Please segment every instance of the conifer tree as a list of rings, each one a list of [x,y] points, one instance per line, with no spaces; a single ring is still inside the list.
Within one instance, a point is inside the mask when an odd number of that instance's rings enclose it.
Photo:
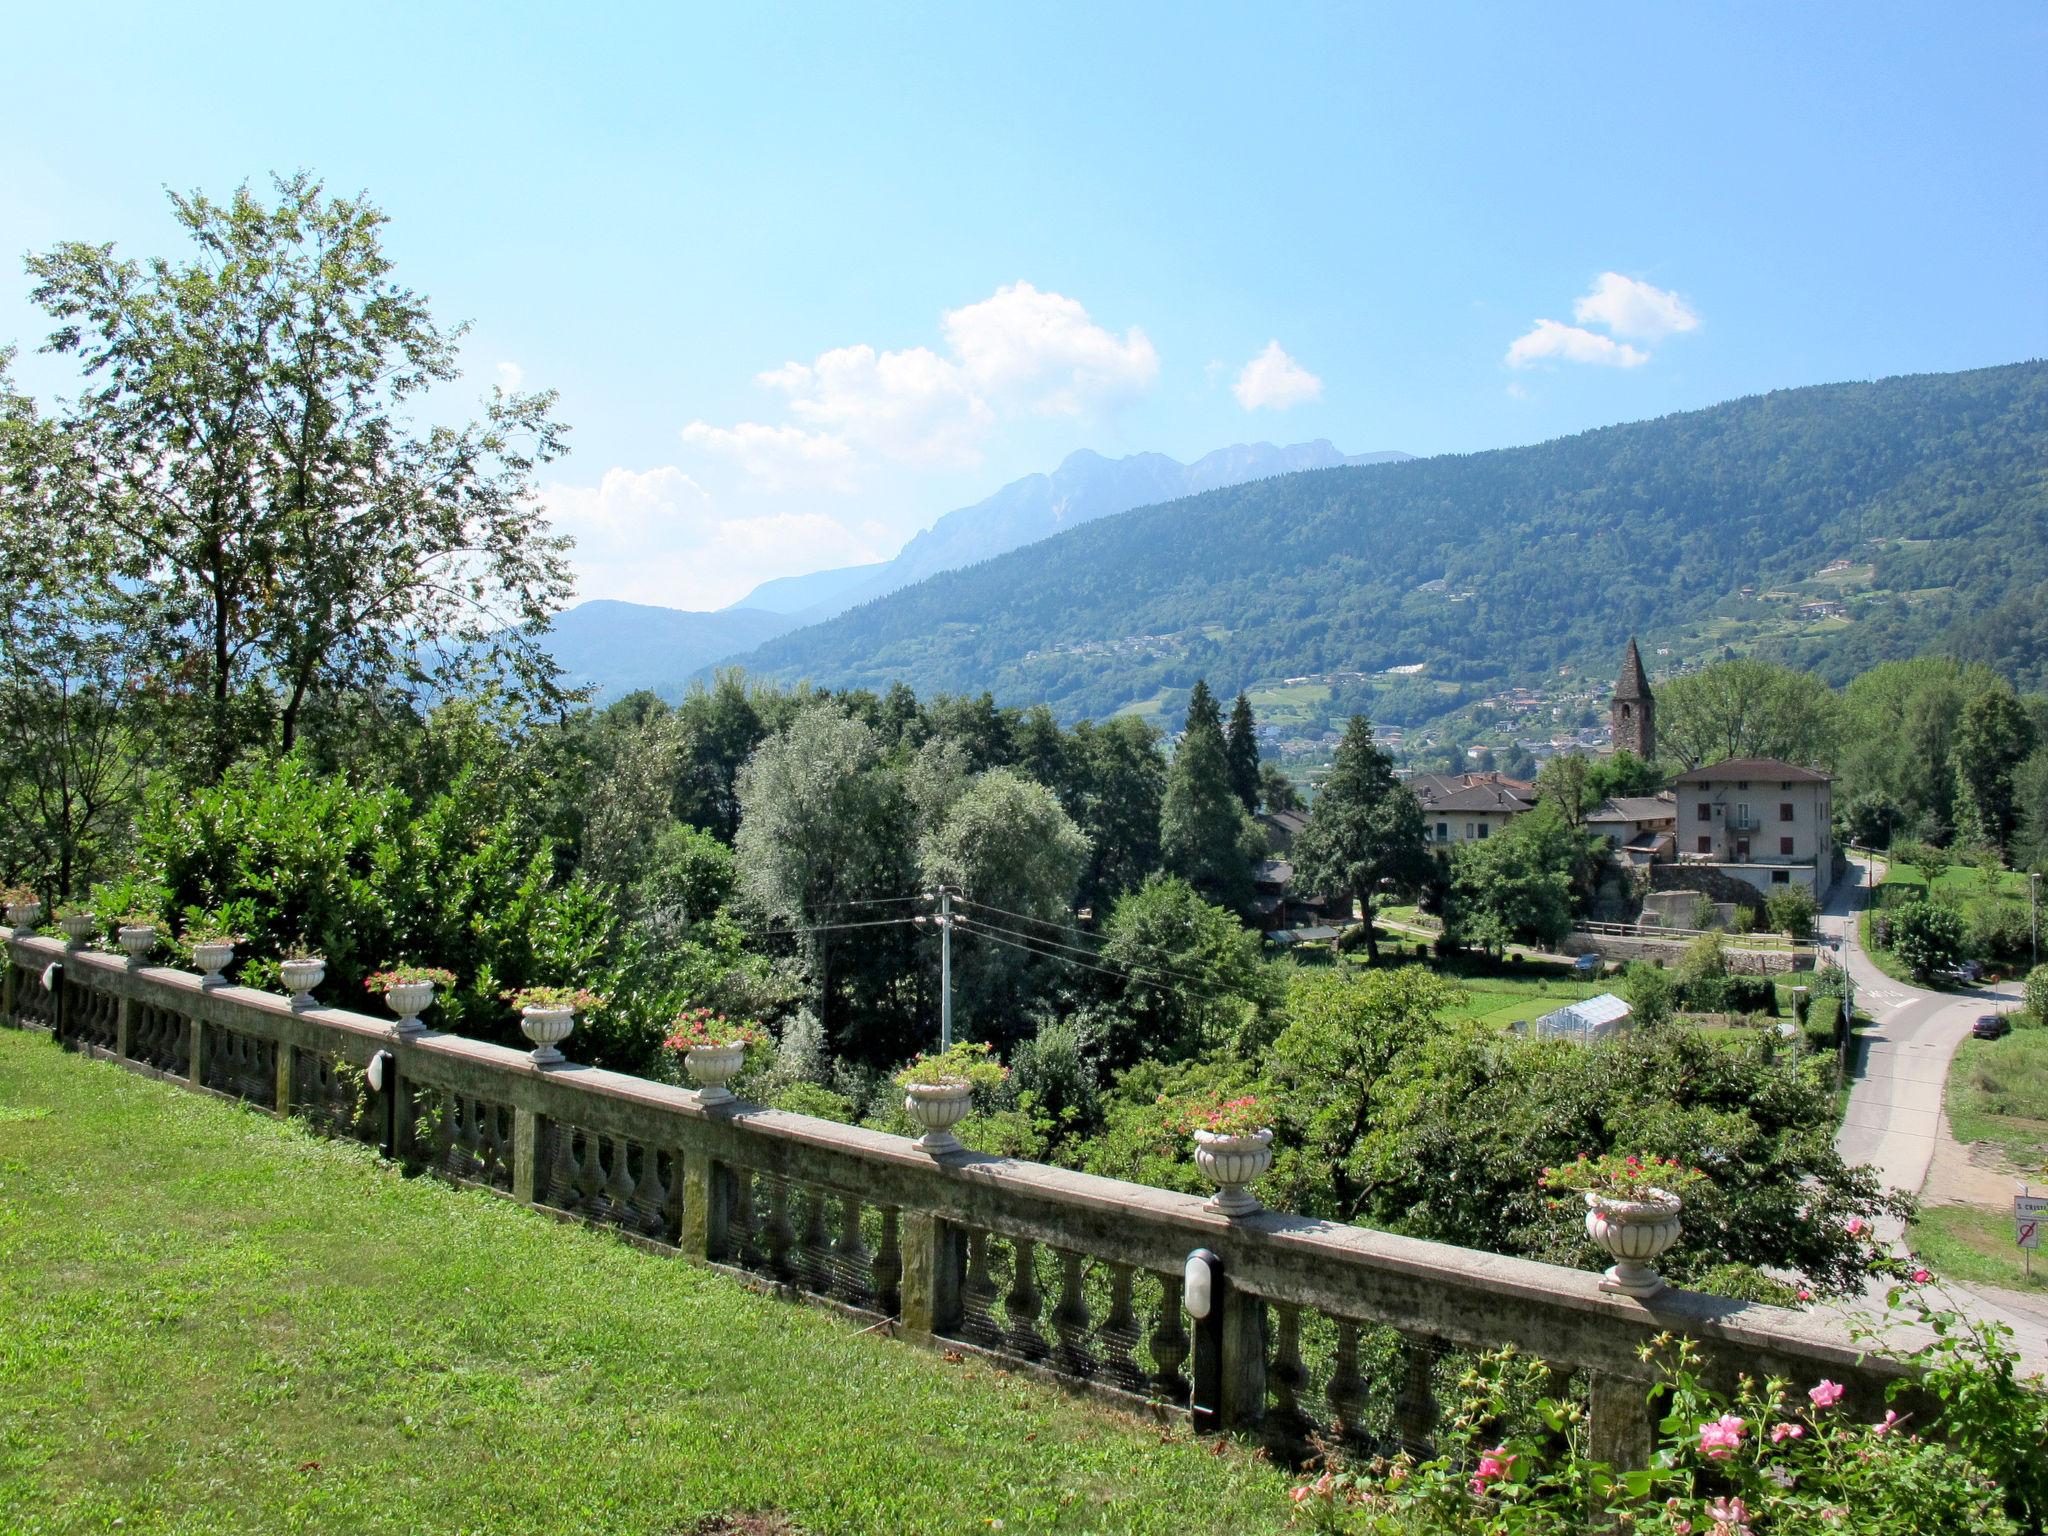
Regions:
[[[1232,787],[1247,812],[1257,812],[1260,798],[1260,762],[1253,711],[1246,694],[1242,691],[1237,695],[1226,733],[1226,756]]]
[[[1161,855],[1167,870],[1187,880],[1205,898],[1243,913],[1251,895],[1250,864],[1263,850],[1263,839],[1232,787],[1220,710],[1205,682],[1198,680],[1190,696],[1187,727],[1169,769],[1161,819]]]
[[[1374,904],[1384,881],[1400,887],[1421,880],[1426,866],[1422,809],[1411,791],[1395,779],[1390,758],[1375,745],[1369,719],[1354,714],[1336,753],[1331,774],[1311,806],[1308,822],[1292,843],[1291,856],[1301,886],[1325,895],[1354,897],[1364,920],[1368,959],[1378,959],[1372,926]]]

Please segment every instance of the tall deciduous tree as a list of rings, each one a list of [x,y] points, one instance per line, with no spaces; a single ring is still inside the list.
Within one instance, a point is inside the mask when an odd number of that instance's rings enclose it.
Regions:
[[[571,590],[566,541],[551,535],[531,475],[563,448],[552,394],[491,394],[481,420],[457,427],[414,422],[427,390],[456,380],[460,328],[439,328],[424,298],[394,281],[380,238],[385,216],[364,198],[331,197],[305,173],[277,182],[271,205],[241,187],[227,202],[173,194],[174,217],[194,248],[184,261],[117,259],[113,246],[68,242],[28,259],[35,300],[57,323],[45,349],[76,359],[83,390],[61,423],[59,473],[71,525],[114,535],[125,627],[161,664],[155,680],[171,699],[194,704],[197,769],[217,776],[248,744],[290,749],[311,701],[324,692],[442,685],[491,658],[537,703],[556,701],[555,670],[535,638]]]
[[[1756,660],[1738,659],[1718,663],[1662,684],[1657,701],[1657,736],[1660,746],[1688,769],[1728,758],[1773,757],[1800,765],[1831,764],[1837,740],[1833,697],[1824,683],[1812,674]]]
[[[1964,708],[1955,746],[1958,830],[1972,834],[1976,840],[2003,853],[2010,846],[2019,825],[2019,808],[2015,786],[2015,773],[2037,744],[2034,725],[2010,688],[2000,688],[1980,694]]]
[[[1226,756],[1232,787],[1247,812],[1257,812],[1260,802],[1260,759],[1254,715],[1246,693],[1240,692],[1236,698],[1226,731]]]
[[[1369,719],[1353,715],[1335,755],[1332,770],[1311,807],[1307,825],[1294,840],[1291,851],[1297,881],[1307,890],[1355,898],[1364,921],[1368,956],[1377,959],[1372,913],[1383,888],[1415,884],[1428,874],[1422,810],[1413,793],[1395,779],[1390,758],[1375,744]]]

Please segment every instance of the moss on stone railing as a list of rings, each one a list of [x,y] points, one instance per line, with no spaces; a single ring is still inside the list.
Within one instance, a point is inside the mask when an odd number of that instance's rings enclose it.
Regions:
[[[1641,1346],[1663,1332],[1695,1337],[1724,1369],[1839,1380],[1873,1412],[1905,1366],[1874,1356],[1835,1318],[1667,1289],[1646,1303],[1601,1291],[1597,1274],[1274,1212],[1229,1220],[1197,1197],[968,1151],[933,1157],[906,1138],[735,1102],[706,1106],[697,1092],[572,1063],[539,1067],[524,1053],[434,1030],[402,1034],[392,1022],[234,986],[203,987],[199,976],[17,935],[0,981],[0,1013],[15,1026],[52,1030],[66,1046],[381,1145],[389,1155],[773,1288],[843,1308],[916,1341],[983,1355],[1163,1414],[1181,1414],[1297,1449],[1313,1437],[1366,1450],[1427,1449],[1464,1357],[1507,1345],[1543,1360],[1589,1405],[1596,1455],[1627,1466],[1646,1459],[1652,1432]],[[1219,1266],[1205,1316],[1191,1313],[1182,1280],[1197,1249]]]

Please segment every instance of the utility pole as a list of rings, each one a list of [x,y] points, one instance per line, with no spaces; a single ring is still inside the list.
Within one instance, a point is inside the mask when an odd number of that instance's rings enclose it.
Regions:
[[[950,1049],[953,1042],[951,972],[951,941],[954,921],[952,912],[950,888],[942,885],[939,889],[941,942],[941,985],[942,991],[941,1050]]]

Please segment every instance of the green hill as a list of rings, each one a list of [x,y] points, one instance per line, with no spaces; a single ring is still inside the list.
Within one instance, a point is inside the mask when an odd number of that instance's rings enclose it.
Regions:
[[[1003,702],[1048,701],[1067,718],[1165,706],[1202,674],[1223,691],[1262,685],[1268,699],[1295,693],[1305,723],[1360,706],[1391,722],[1426,720],[1501,684],[1556,685],[1562,668],[1604,677],[1628,634],[1669,653],[1652,671],[1735,649],[1798,661],[1836,679],[1877,661],[1941,646],[1987,656],[2030,686],[2042,682],[2048,573],[2048,364],[2032,362],[1975,371],[1793,389],[1527,447],[1369,467],[1309,471],[1201,494],[1101,520],[967,569],[946,573],[761,647],[743,659],[750,671],[837,687],[909,682],[921,692],[993,690]]]

